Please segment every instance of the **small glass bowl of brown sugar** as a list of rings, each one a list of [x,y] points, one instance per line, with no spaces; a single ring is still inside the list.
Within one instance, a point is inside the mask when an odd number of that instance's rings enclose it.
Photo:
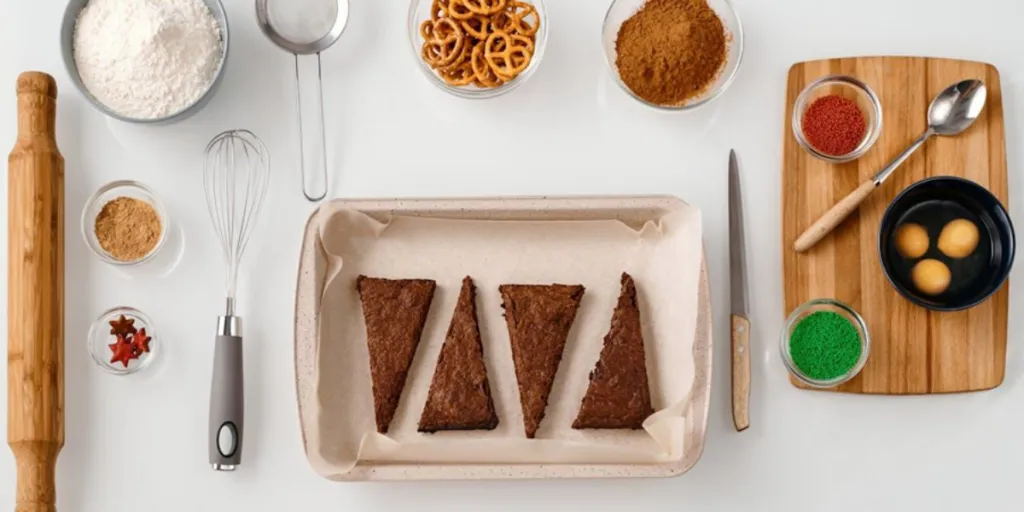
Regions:
[[[87,202],[81,218],[81,228],[86,244],[103,261],[116,266],[138,265],[151,259],[163,245],[166,238],[168,219],[166,211],[161,203],[149,188],[135,181],[122,180],[110,183],[97,190]]]
[[[742,59],[744,44],[744,36],[739,16],[730,0],[613,0],[606,14],[602,31],[602,43],[607,66],[616,83],[634,99],[659,111],[676,112],[691,110],[711,102],[722,94],[734,80]]]

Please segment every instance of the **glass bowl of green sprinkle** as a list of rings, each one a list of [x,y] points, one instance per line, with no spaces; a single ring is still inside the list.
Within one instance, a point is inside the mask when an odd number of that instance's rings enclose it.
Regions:
[[[870,350],[870,339],[864,319],[851,307],[834,299],[814,299],[798,307],[790,314],[780,338],[780,348],[783,361],[789,372],[803,383],[816,388],[833,388],[850,380],[860,372],[867,361]]]

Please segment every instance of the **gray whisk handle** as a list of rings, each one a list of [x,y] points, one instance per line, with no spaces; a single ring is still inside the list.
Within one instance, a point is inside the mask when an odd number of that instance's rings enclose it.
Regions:
[[[209,427],[209,460],[213,469],[220,471],[233,471],[240,464],[244,429],[244,385],[242,336],[218,335],[216,339],[210,406]]]

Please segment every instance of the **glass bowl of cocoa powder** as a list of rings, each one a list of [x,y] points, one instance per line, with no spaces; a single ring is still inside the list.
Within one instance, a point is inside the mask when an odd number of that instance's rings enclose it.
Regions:
[[[604,19],[602,42],[607,65],[616,83],[629,95],[641,103],[661,111],[677,112],[695,109],[712,101],[721,95],[734,80],[742,59],[744,40],[741,22],[730,0],[613,0]]]
[[[106,263],[117,266],[139,265],[153,258],[164,244],[169,220],[165,208],[152,190],[140,183],[128,179],[112,182],[98,189],[87,201],[81,217],[81,230],[86,244],[96,256]]]

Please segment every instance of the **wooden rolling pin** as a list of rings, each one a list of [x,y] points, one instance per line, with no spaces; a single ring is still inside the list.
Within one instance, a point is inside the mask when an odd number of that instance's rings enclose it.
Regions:
[[[24,72],[17,79],[17,141],[9,157],[8,197],[8,442],[17,461],[16,512],[56,511],[55,469],[57,457],[64,443],[64,161],[57,147],[55,135],[57,86],[52,76],[39,72]]]

